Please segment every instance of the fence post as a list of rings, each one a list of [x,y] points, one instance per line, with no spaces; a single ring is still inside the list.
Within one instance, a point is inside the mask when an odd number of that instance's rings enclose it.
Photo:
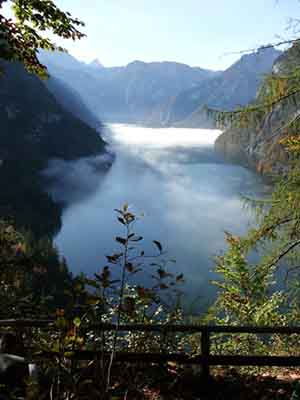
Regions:
[[[210,345],[210,334],[208,329],[203,329],[201,335],[201,353],[203,358],[202,367],[202,377],[205,379],[209,379],[210,375],[209,361]]]

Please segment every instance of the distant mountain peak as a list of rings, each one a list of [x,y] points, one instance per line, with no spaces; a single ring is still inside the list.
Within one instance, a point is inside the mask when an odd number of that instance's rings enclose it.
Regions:
[[[77,92],[81,94],[83,100],[95,115],[101,115],[102,119],[108,122],[124,122],[143,123],[151,125],[171,125],[183,121],[189,126],[188,117],[193,115],[193,120],[202,123],[198,117],[197,110],[202,110],[204,105],[223,110],[231,110],[238,106],[243,106],[254,100],[259,84],[264,76],[272,71],[273,62],[281,53],[274,49],[270,48],[250,54],[245,54],[234,64],[226,70],[217,72],[189,66],[183,63],[167,61],[160,61],[145,62],[137,58],[125,66],[111,67],[104,67],[97,59],[89,64],[74,61],[72,64],[70,59],[49,56],[45,63],[48,67],[51,74],[63,80]],[[81,68],[80,77],[77,70]]]
[[[135,60],[127,64],[127,67],[139,67],[144,66],[148,63],[146,63],[143,61],[139,60]]]
[[[97,59],[94,59],[91,63],[90,61],[89,66],[93,67],[94,68],[104,68],[104,65],[98,60],[100,59],[95,58]]]

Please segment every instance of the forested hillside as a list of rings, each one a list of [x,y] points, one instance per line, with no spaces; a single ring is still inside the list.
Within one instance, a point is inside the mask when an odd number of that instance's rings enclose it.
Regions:
[[[80,95],[80,94],[71,88],[59,78],[55,78],[49,77],[48,79],[43,81],[43,82],[51,93],[52,93],[56,100],[65,110],[69,112],[77,119],[79,119],[91,127],[91,128],[96,129],[101,133],[103,126],[100,119],[94,114],[92,112],[87,106]]]
[[[31,228],[38,233],[53,233],[59,226],[60,206],[54,203],[48,195],[44,193],[42,180],[39,174],[42,169],[46,167],[48,159],[61,158],[67,160],[96,155],[105,152],[105,144],[99,133],[81,120],[62,107],[40,79],[26,72],[20,63],[1,63],[5,72],[2,78],[0,93],[0,122],[1,126],[0,135],[0,155],[1,163],[0,170],[1,184],[7,189],[0,194],[1,215],[15,219],[19,226]],[[69,111],[77,112],[75,107],[80,107],[76,102],[76,96],[72,96],[73,103],[68,102]],[[79,115],[92,121],[89,114],[82,107]],[[60,88],[60,98],[70,96],[70,92]]]

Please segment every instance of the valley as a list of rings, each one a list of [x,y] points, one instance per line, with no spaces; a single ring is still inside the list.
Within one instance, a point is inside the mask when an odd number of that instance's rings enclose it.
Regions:
[[[273,2],[256,0],[246,3],[235,1],[148,1],[14,0],[0,0],[0,399],[87,400],[206,400],[299,399],[300,266],[300,45],[299,0]]]
[[[86,64],[65,53],[42,52],[40,58],[48,67],[50,78],[42,82],[27,76],[19,65],[7,66],[8,79],[15,69],[20,83],[26,88],[29,77],[37,103],[34,114],[41,113],[39,126],[35,127],[36,119],[26,108],[26,97],[12,87],[12,81],[7,80],[7,87],[11,87],[11,98],[8,111],[1,118],[6,121],[8,132],[13,124],[20,130],[21,119],[28,121],[28,134],[24,131],[24,147],[18,147],[23,165],[22,174],[4,153],[3,179],[13,175],[24,176],[22,186],[10,178],[8,195],[0,197],[4,212],[6,205],[15,201],[13,212],[18,226],[33,230],[38,237],[50,234],[73,274],[83,272],[91,276],[105,260],[105,256],[114,251],[114,236],[118,234],[113,210],[127,201],[134,211],[145,214],[138,226],[144,238],[162,241],[169,258],[177,260],[172,268],[185,274],[190,303],[199,297],[205,306],[214,297],[214,288],[206,284],[212,277],[215,252],[225,250],[224,230],[245,233],[255,217],[244,208],[243,195],[259,199],[268,188],[260,176],[226,159],[226,154],[215,153],[214,142],[222,140],[224,133],[215,129],[216,122],[204,115],[206,106],[229,109],[253,100],[266,72],[270,71],[274,60],[281,52],[269,48],[244,56],[226,71],[211,71],[171,62],[153,63],[133,62],[124,67],[106,68],[98,62]],[[23,207],[19,199],[29,195],[29,186],[38,191],[36,199],[42,210]],[[2,148],[12,155],[11,139]],[[29,133],[34,131],[42,133],[38,140]],[[9,176],[4,168],[9,161],[10,171]],[[36,183],[28,185],[34,178]]]
[[[65,256],[72,271],[77,274],[83,272],[91,276],[106,262],[106,256],[119,250],[113,237],[124,234],[113,208],[119,208],[127,201],[131,210],[138,215],[143,215],[136,224],[135,229],[145,239],[142,248],[152,254],[151,242],[156,239],[161,242],[166,252],[165,259],[176,259],[176,264],[170,263],[169,268],[172,272],[183,272],[186,279],[183,289],[186,294],[186,305],[190,306],[194,301],[196,309],[205,308],[214,297],[214,288],[206,283],[214,277],[212,272],[216,250],[220,251],[225,248],[224,231],[228,230],[237,233],[245,233],[250,223],[254,223],[254,215],[245,209],[243,197],[261,198],[268,188],[261,178],[243,167],[224,163],[221,157],[215,154],[213,146],[215,140],[221,133],[216,130],[198,130],[178,128],[168,128],[162,129],[116,124],[108,127],[104,134],[105,139],[116,156],[115,162],[105,176],[93,173],[82,164],[75,166],[72,174],[65,174],[62,168],[60,175],[66,177],[50,189],[57,199],[67,204],[62,219],[62,228],[54,240],[61,254]],[[148,280],[147,273],[144,277],[138,276],[138,282]]]

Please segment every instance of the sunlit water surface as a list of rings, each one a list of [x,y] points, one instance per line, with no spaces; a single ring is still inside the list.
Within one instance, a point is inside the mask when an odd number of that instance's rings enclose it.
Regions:
[[[92,160],[86,160],[73,164],[53,162],[49,171],[60,176],[60,182],[51,188],[53,196],[68,203],[63,215],[63,226],[55,241],[62,255],[66,258],[71,269],[75,274],[81,271],[91,274],[99,270],[106,262],[105,256],[119,249],[114,237],[122,234],[122,226],[117,222],[114,210],[127,202],[134,213],[145,215],[135,228],[137,232],[145,238],[144,248],[150,253],[153,249],[151,242],[154,238],[162,243],[168,257],[178,261],[170,266],[175,272],[184,272],[186,280],[185,288],[187,304],[197,298],[202,307],[212,300],[215,290],[208,281],[214,277],[212,271],[214,257],[225,248],[224,230],[243,234],[254,219],[249,210],[245,209],[243,196],[259,197],[266,188],[260,178],[250,171],[240,166],[226,164],[213,152],[213,143],[220,133],[216,130],[182,129],[156,129],[134,126],[112,125],[106,133],[106,139],[110,144],[116,155],[116,159],[108,173],[96,172]],[[147,280],[146,275],[140,276],[140,280]]]

